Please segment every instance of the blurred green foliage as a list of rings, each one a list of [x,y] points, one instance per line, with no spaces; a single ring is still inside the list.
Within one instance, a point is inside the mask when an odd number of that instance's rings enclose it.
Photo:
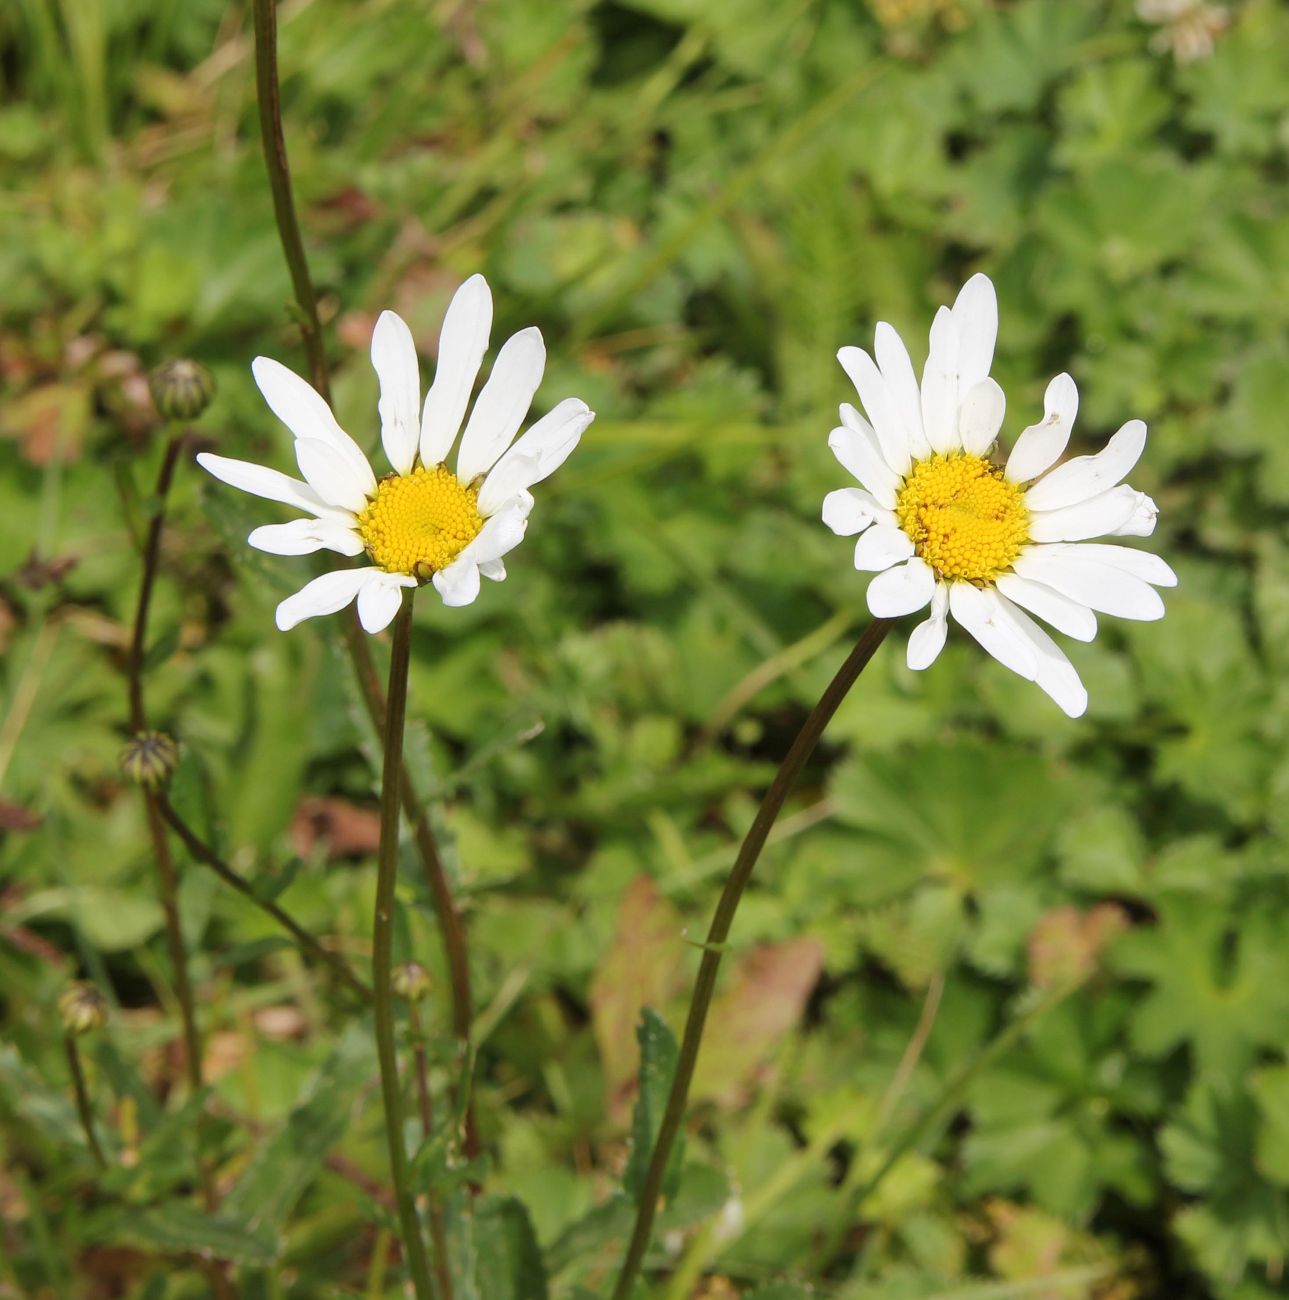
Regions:
[[[475,1069],[485,1160],[465,1172],[431,1141],[416,1167],[449,1198],[457,1296],[601,1295],[628,1227],[637,1020],[646,1003],[677,1027],[702,927],[771,766],[864,619],[863,580],[817,518],[822,494],[842,482],[825,440],[847,386],[832,353],[888,318],[913,341],[970,270],[988,270],[1002,301],[997,373],[1012,402],[1005,437],[1032,419],[1050,374],[1068,368],[1082,388],[1078,451],[1139,416],[1152,436],[1134,481],[1161,504],[1157,547],[1182,577],[1162,625],[1116,625],[1070,652],[1092,695],[1079,723],[959,638],[923,677],[888,645],[837,718],[744,902],[697,1084],[695,1117],[649,1263],[660,1294],[795,1300],[804,1284],[853,1297],[1207,1297],[1262,1300],[1282,1293],[1289,1242],[1289,569],[1289,222],[1285,218],[1289,9],[1273,0],[1236,3],[1210,57],[1181,63],[1127,0],[488,0],[286,0],[280,51],[291,160],[347,428],[375,443],[375,382],[364,354],[377,310],[397,307],[429,358],[447,295],[473,270],[492,281],[502,333],[535,321],[551,347],[542,403],[576,392],[601,413],[577,454],[544,491],[509,580],[463,611],[418,605],[410,744],[469,922],[479,1026]],[[139,568],[130,533],[146,515],[161,444],[142,373],[179,353],[210,365],[220,389],[196,436],[223,451],[284,465],[288,447],[249,379],[259,351],[303,368],[258,145],[247,12],[223,0],[13,0],[0,11],[0,680],[0,1296],[204,1295],[193,1252],[235,1260],[242,1297],[398,1295],[371,1053],[361,1017],[253,908],[192,865],[181,895],[202,1011],[224,1208],[212,1219],[190,1202],[195,1101],[178,1093],[177,1020],[141,810],[115,770],[126,714],[121,666]],[[330,625],[274,632],[272,605],[308,576],[303,563],[248,552],[245,531],[278,515],[182,470],[167,533],[148,678],[152,715],[186,745],[174,799],[265,890],[362,967],[374,874],[371,809],[378,758]],[[85,1054],[111,1172],[98,1186],[73,1108],[54,1004],[72,974],[97,979],[117,1009]],[[435,1104],[451,1110],[446,978],[420,870],[407,858],[400,946],[435,972],[427,1023]],[[639,1031],[653,1052],[635,1132],[648,1134],[668,1040],[657,1017]],[[1080,990],[1049,1008],[1041,991],[1072,977]],[[964,1063],[970,1076],[958,1101],[938,1104]],[[1028,1033],[996,1037],[1038,1006]]]

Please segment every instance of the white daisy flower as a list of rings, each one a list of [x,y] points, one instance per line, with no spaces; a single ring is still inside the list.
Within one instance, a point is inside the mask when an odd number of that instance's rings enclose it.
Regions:
[[[1177,584],[1172,568],[1153,554],[1116,544],[1088,542],[1100,536],[1149,536],[1158,512],[1152,499],[1122,483],[1143,451],[1147,428],[1141,420],[1128,421],[1097,455],[1076,457],[1053,469],[1068,443],[1079,403],[1071,376],[1060,374],[1047,387],[1043,420],[1022,430],[1005,462],[990,459],[1005,410],[1005,395],[989,374],[997,331],[997,299],[991,280],[978,273],[962,288],[952,309],[941,306],[931,327],[929,355],[919,386],[908,352],[893,327],[877,324],[873,357],[859,347],[842,347],[837,357],[858,391],[869,420],[847,403],[828,442],[839,461],[863,486],[830,492],[823,502],[823,521],[839,536],[858,536],[854,566],[877,574],[868,587],[868,605],[875,617],[894,618],[930,607],[929,617],[912,631],[907,648],[908,667],[922,671],[936,659],[946,640],[949,613],[998,661],[1044,690],[1072,718],[1086,709],[1087,693],[1064,653],[1030,614],[1077,640],[1090,641],[1097,631],[1096,611],[1138,621],[1162,618],[1165,606],[1154,588]]]
[[[256,381],[271,410],[291,432],[302,481],[270,468],[209,453],[198,454],[197,461],[215,477],[246,492],[301,509],[308,517],[254,529],[248,543],[272,554],[299,555],[327,549],[352,557],[367,553],[371,566],[338,569],[315,579],[277,606],[276,626],[285,631],[308,618],[339,611],[356,598],[361,625],[372,634],[385,628],[399,610],[403,589],[431,580],[446,606],[466,606],[478,596],[481,575],[500,582],[507,575],[502,558],[522,540],[534,499],[528,489],[554,472],[572,451],[595,414],[579,399],[567,398],[515,439],[544,373],[545,348],[538,328],[523,329],[504,343],[464,426],[453,472],[445,463],[457,438],[490,336],[493,300],[484,277],[475,274],[456,291],[443,321],[435,377],[421,409],[417,352],[408,325],[392,311],[382,311],[372,335],[372,360],[380,383],[381,444],[393,471],[378,480],[360,446],[339,426],[326,402],[308,383],[277,362],[261,356],[251,366]]]

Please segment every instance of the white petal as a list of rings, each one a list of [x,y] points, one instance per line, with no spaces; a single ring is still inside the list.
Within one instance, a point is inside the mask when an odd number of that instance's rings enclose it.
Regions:
[[[1112,533],[1134,516],[1143,495],[1125,484],[1078,503],[1052,510],[1031,512],[1028,535],[1035,542],[1076,542]]]
[[[956,621],[991,655],[1005,666],[1028,680],[1034,680],[1037,670],[1036,654],[1029,640],[1022,635],[1011,621],[1003,617],[991,591],[987,594],[969,583],[955,582],[950,589],[950,608]]]
[[[837,355],[840,363],[854,384],[873,428],[885,463],[898,475],[906,474],[910,464],[910,449],[903,422],[897,415],[895,406],[884,379],[876,364],[866,351],[857,347],[849,346],[840,349]]]
[[[374,478],[369,487],[353,476],[352,468],[344,456],[326,443],[312,439],[300,439],[295,444],[296,458],[301,472],[312,489],[327,503],[357,513],[367,506],[369,494],[375,491]]]
[[[276,555],[300,555],[314,553],[324,548],[352,557],[363,553],[364,544],[354,528],[339,521],[316,519],[300,519],[284,524],[262,526],[254,529],[248,537],[248,544],[257,549]]]
[[[492,371],[474,406],[462,437],[457,463],[457,476],[465,484],[492,467],[513,440],[527,413],[544,371],[545,349],[540,330],[530,327],[512,336],[500,349]]]
[[[860,488],[844,488],[829,492],[823,500],[822,515],[823,522],[838,536],[856,535],[878,520],[894,524],[895,518],[893,513],[882,508],[870,492]]]
[[[355,479],[361,481],[370,478],[373,484],[375,480],[366,457],[356,442],[340,428],[329,406],[320,394],[302,378],[271,358],[257,357],[252,363],[253,375],[269,407],[296,439],[310,439],[326,443],[349,464]]]
[[[936,586],[935,574],[921,558],[915,557],[876,576],[869,584],[867,598],[869,608],[875,617],[892,618],[912,613],[925,607],[934,597]]]
[[[382,421],[381,438],[387,459],[397,473],[404,476],[410,472],[418,450],[420,432],[419,411],[420,403],[418,358],[410,328],[396,313],[386,310],[381,313],[374,328],[371,345],[372,360],[380,385],[379,413]]]
[[[921,407],[926,440],[934,451],[945,454],[959,449],[958,420],[958,364],[959,342],[957,326],[949,308],[940,307],[931,327],[929,352],[923,373],[921,389]]]
[[[458,559],[454,563],[434,574],[432,582],[447,607],[460,607],[470,604],[477,598],[480,588],[480,567],[478,563],[469,559]]]
[[[915,671],[925,670],[933,663],[943,648],[947,637],[947,617],[949,590],[947,584],[938,581],[931,603],[929,618],[914,629],[907,644],[906,659],[909,668]]]
[[[1093,560],[1116,567],[1155,586],[1174,587],[1178,582],[1176,574],[1164,560],[1155,554],[1123,545],[1094,543],[1075,545],[1058,549],[1079,558]]]
[[[352,513],[329,505],[307,484],[270,468],[210,453],[204,451],[196,456],[197,462],[213,476],[230,485],[259,497],[293,506],[319,516],[352,521]]]
[[[381,571],[370,567],[355,569],[342,569],[326,573],[308,583],[299,591],[282,601],[276,608],[276,626],[283,631],[289,630],[303,620],[336,612],[349,604],[363,587],[379,578]]]
[[[894,509],[900,479],[883,460],[874,432],[865,424],[862,429],[842,426],[833,429],[829,436],[829,446],[842,466],[868,490],[884,509]]]
[[[569,398],[563,400],[519,437],[493,468],[488,477],[505,471],[509,459],[524,457],[535,461],[536,475],[524,487],[530,486],[545,479],[561,466],[577,445],[584,431],[596,416],[581,399]]]
[[[1146,437],[1146,425],[1141,420],[1132,420],[1122,426],[1098,454],[1076,458],[1054,469],[1026,492],[1027,506],[1032,510],[1047,510],[1075,504],[1102,493],[1119,483],[1134,467],[1144,448]],[[1008,477],[1012,477],[1009,462]]]
[[[1074,601],[1050,587],[1012,573],[1005,573],[998,576],[996,584],[1000,592],[1012,602],[1039,616],[1059,631],[1080,641],[1089,642],[1094,639],[1097,629],[1096,615],[1091,609]]]
[[[1002,389],[993,379],[985,378],[967,391],[959,411],[959,434],[964,451],[981,456],[996,439],[1004,419],[1006,402]]]
[[[416,588],[418,584],[414,576],[381,572],[378,577],[365,584],[359,591],[357,599],[357,611],[360,623],[366,632],[374,634],[384,630],[397,614],[403,600],[403,588]]]
[[[920,390],[908,351],[894,328],[885,322],[878,322],[875,334],[875,358],[885,381],[896,415],[902,423],[907,443],[914,459],[921,459],[931,455],[931,448],[923,431]]]
[[[445,461],[458,433],[489,339],[492,321],[492,301],[489,288],[483,276],[477,274],[468,278],[456,292],[446,312],[440,336],[434,380],[426,397],[421,422],[420,453],[423,464],[431,467]]]
[[[520,506],[512,506],[487,519],[479,533],[458,556],[458,561],[464,558],[479,564],[499,559],[517,546],[524,538],[528,524],[527,510]]]
[[[507,575],[504,561],[500,559],[481,562],[478,567],[481,575],[493,581],[504,581]]]
[[[880,572],[911,557],[914,553],[914,545],[910,538],[898,527],[883,524],[872,527],[861,535],[855,549],[854,563],[857,570]]]
[[[1158,506],[1147,494],[1139,493],[1139,500],[1132,516],[1123,524],[1114,530],[1112,535],[1121,536],[1150,536],[1154,531],[1158,516]]]
[[[487,517],[495,513],[529,486],[538,472],[538,459],[533,456],[510,457],[509,453],[488,474],[480,490],[477,503],[480,514]]]
[[[1100,612],[1127,619],[1151,621],[1161,618],[1164,613],[1163,603],[1157,592],[1143,580],[1119,568],[1078,554],[1082,547],[1034,546],[1019,555],[1013,566],[1019,575],[1049,586],[1073,600]]]
[[[992,595],[999,611],[1029,643],[1035,655],[1036,664],[1035,683],[1071,718],[1080,717],[1086,710],[1088,699],[1087,693],[1076,671],[1064,653],[1044,630],[1006,598],[996,593],[986,593]]]
[[[963,395],[988,377],[992,363],[998,328],[997,296],[991,280],[981,272],[970,277],[959,293],[951,311],[958,334],[958,392]]]
[[[1005,477],[1011,482],[1028,482],[1049,469],[1063,453],[1067,445],[1078,408],[1078,392],[1072,377],[1062,372],[1049,383],[1044,396],[1044,419],[1039,423],[1026,427],[1017,439],[1007,462]]]

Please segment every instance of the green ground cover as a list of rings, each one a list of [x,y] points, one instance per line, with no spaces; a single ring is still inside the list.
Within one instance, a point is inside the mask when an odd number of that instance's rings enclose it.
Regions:
[[[1181,576],[1163,624],[1113,624],[1070,653],[1092,697],[1078,722],[956,635],[930,673],[911,674],[893,637],[830,728],[744,900],[698,1075],[687,1139],[646,1275],[658,1296],[1061,1297],[1265,1300],[1283,1293],[1289,1242],[1289,428],[1289,222],[1285,218],[1289,9],[1271,0],[1235,4],[1210,56],[1181,62],[1126,0],[552,0],[287,0],[279,18],[286,132],[343,424],[370,447],[379,429],[367,346],[376,312],[396,307],[428,350],[455,285],[483,270],[499,304],[494,339],[536,322],[552,357],[538,403],[576,392],[600,413],[574,457],[545,487],[509,578],[464,610],[418,602],[408,745],[468,921],[476,1019],[477,1164],[427,1148],[416,1175],[446,1197],[457,1297],[607,1296],[628,1228],[641,1006],[678,1030],[711,904],[774,763],[868,615],[848,547],[818,523],[821,496],[842,481],[826,445],[838,402],[854,396],[833,355],[890,319],[921,361],[930,314],[976,269],[998,284],[1008,438],[1040,414],[1045,382],[1068,368],[1083,396],[1071,451],[1095,451],[1130,416],[1151,426],[1135,482],[1161,505],[1154,548]],[[0,1296],[184,1298],[208,1294],[201,1254],[234,1260],[239,1295],[258,1300],[400,1295],[370,1033],[344,992],[251,905],[181,854],[181,903],[206,1042],[207,1096],[187,1095],[172,975],[141,806],[116,765],[128,719],[122,670],[139,571],[135,542],[162,450],[143,375],[170,356],[197,356],[219,380],[192,444],[287,467],[286,445],[250,379],[256,353],[305,368],[259,149],[248,13],[225,0],[10,0],[0,23]],[[276,633],[272,606],[304,580],[306,563],[248,551],[245,532],[279,515],[182,465],[173,495],[147,661],[150,710],[185,746],[172,797],[240,870],[362,970],[369,950],[379,752],[329,623]],[[409,846],[400,891],[398,954],[429,966],[429,1081],[440,1112],[451,1109],[448,981],[419,865]],[[109,1027],[82,1042],[110,1172],[99,1180],[75,1115],[56,1002],[70,977],[93,978],[113,1004]],[[193,1201],[192,1133],[203,1105],[223,1208],[212,1219]]]

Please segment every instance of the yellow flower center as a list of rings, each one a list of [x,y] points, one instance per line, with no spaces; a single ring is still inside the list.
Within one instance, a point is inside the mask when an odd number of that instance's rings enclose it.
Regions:
[[[466,487],[442,464],[429,469],[419,465],[408,475],[389,475],[378,483],[375,496],[357,517],[358,531],[373,562],[384,571],[408,574],[424,579],[450,564],[481,529],[484,521],[477,508],[477,489]]]
[[[972,453],[954,453],[947,455],[936,454],[914,464],[897,496],[896,513],[900,527],[913,541],[916,553],[944,578],[963,579],[979,584],[991,581],[1010,566],[1028,539],[1029,519],[1020,486],[1004,480],[1003,469]]]

